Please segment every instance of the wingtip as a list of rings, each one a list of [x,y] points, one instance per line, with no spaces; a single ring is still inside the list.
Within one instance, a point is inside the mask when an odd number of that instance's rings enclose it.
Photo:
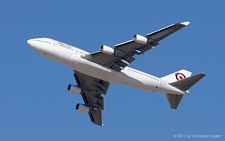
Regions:
[[[186,26],[190,24],[190,22],[188,21],[180,23],[184,25]]]
[[[206,74],[204,73],[199,73],[204,77]]]

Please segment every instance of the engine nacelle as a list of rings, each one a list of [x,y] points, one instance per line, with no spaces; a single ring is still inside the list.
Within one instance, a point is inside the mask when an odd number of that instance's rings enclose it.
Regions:
[[[77,111],[88,113],[90,109],[90,108],[86,106],[83,104],[77,104],[76,106],[76,110],[79,110]]]
[[[81,94],[82,90],[78,87],[70,84],[69,86],[68,84],[68,89],[67,90],[73,93],[77,94]]]
[[[147,44],[148,42],[148,38],[145,37],[137,34],[135,34],[133,38],[133,42],[134,41],[141,44]]]
[[[112,48],[105,45],[102,45],[100,48],[100,50],[101,52],[106,54],[113,55],[113,54],[115,50]]]

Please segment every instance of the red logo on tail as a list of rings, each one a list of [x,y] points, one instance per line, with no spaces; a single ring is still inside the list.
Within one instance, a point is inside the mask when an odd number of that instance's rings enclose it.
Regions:
[[[176,72],[178,73],[175,73],[176,78],[177,80],[181,80],[186,78],[186,76],[182,73]]]

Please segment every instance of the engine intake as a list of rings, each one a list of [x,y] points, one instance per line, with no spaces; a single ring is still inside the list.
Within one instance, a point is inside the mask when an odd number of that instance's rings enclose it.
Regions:
[[[68,85],[68,86],[67,90],[73,93],[77,94],[81,94],[82,90],[78,87],[74,85],[70,85],[72,84]]]
[[[102,45],[100,48],[100,50],[101,52],[106,54],[113,55],[115,51],[114,49],[105,45]]]
[[[81,112],[88,113],[90,109],[90,108],[84,105],[85,104],[79,104],[79,102],[76,106],[76,110],[80,111]]]
[[[134,41],[141,44],[147,44],[148,42],[148,38],[145,37],[137,34],[135,34],[133,38],[133,42]]]

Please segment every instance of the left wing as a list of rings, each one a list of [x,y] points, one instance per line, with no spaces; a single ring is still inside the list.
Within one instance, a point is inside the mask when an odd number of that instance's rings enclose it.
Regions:
[[[189,22],[183,22],[181,23],[176,23],[151,33],[147,34],[144,38],[148,39],[147,40],[147,42],[143,44],[144,43],[139,43],[132,40],[116,45],[113,47],[114,53],[111,55],[104,53],[101,52],[101,51],[91,54],[91,61],[92,61],[96,63],[107,67],[112,69],[116,71],[119,71],[126,67],[128,65],[136,59],[133,57],[135,54],[139,55],[158,45],[159,44],[158,42],[170,35],[189,24]]]
[[[102,115],[101,110],[104,110],[104,100],[101,94],[106,94],[109,84],[110,83],[105,81],[86,75],[76,71],[74,71],[74,76],[78,85],[82,90],[82,92],[81,94],[85,104],[85,106],[90,107],[89,114],[91,120],[94,124],[102,126]]]

